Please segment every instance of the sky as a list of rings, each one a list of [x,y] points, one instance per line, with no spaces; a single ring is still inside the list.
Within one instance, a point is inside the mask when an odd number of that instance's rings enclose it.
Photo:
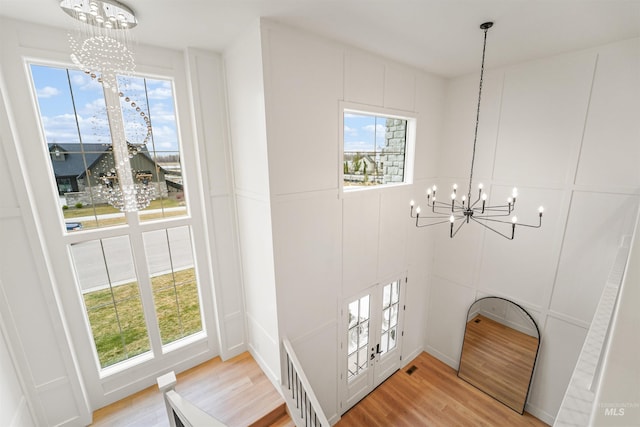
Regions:
[[[67,69],[31,64],[31,71],[47,143],[80,143],[79,132],[83,143],[111,143],[102,86],[88,75],[77,69]],[[146,135],[146,126],[143,119],[129,103],[133,102],[150,116],[153,132],[153,139],[148,145],[149,152],[155,150],[159,155],[179,153],[179,147],[174,100],[171,81],[146,78],[147,93],[145,94],[145,79],[138,77],[119,78],[119,89],[124,95],[121,100],[126,126],[126,135],[129,142],[136,144],[142,143]],[[344,152],[366,152],[381,151],[385,142],[385,118],[380,116],[344,112]],[[125,97],[129,97],[130,101],[125,103]]]
[[[374,116],[345,112],[344,115],[344,152],[364,152],[381,151],[385,144],[386,118],[378,116]]]
[[[79,143],[81,135],[83,143],[111,143],[102,85],[80,70],[70,69],[67,76],[67,69],[31,64],[31,71],[47,143]],[[166,152],[159,155],[179,153],[179,146],[174,101],[171,80],[146,79],[147,94],[145,96],[145,79],[138,77],[119,78],[119,89],[123,94],[121,101],[127,140],[132,143],[139,144],[143,142],[147,133],[146,124],[136,107],[140,107],[150,118],[153,131],[153,138],[148,144],[149,151]],[[129,97],[129,102],[125,102],[125,97]],[[130,103],[135,101],[135,108]]]

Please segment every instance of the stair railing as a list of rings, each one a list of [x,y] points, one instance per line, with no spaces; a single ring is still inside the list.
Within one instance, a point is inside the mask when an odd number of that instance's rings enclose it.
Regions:
[[[169,420],[170,427],[227,427],[226,425],[214,417],[205,412],[180,396],[174,389],[177,382],[173,371],[157,378],[157,383],[160,390],[163,394]]]
[[[283,344],[286,355],[286,379],[281,386],[290,415],[297,427],[330,427],[330,423],[326,417],[316,396],[315,395],[289,340],[284,337]]]

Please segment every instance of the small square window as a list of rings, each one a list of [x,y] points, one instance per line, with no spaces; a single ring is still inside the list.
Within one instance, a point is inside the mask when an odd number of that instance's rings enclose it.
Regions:
[[[415,119],[384,114],[372,113],[343,109],[343,155],[342,162],[343,188],[348,189],[402,184],[411,182],[410,158],[412,154],[414,127]]]

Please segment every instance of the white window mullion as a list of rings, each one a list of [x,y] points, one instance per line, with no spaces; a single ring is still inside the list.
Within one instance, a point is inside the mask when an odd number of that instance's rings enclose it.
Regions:
[[[156,313],[151,282],[151,277],[148,266],[145,248],[137,212],[131,212],[126,214],[131,229],[130,238],[135,264],[144,315],[151,347],[154,357],[159,357],[162,353],[162,341],[160,335],[160,331]]]

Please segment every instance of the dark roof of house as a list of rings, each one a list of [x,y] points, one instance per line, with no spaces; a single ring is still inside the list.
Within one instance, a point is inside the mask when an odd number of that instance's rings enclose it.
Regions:
[[[85,160],[86,158],[86,167],[88,167],[96,161],[109,149],[111,145],[106,143],[104,144],[97,143],[93,144],[77,144],[53,143],[48,144],[50,154],[58,147],[65,156],[65,161],[52,161],[55,177],[70,176],[77,177],[85,172]],[[83,152],[85,158],[83,159]]]
[[[96,143],[92,144],[84,143],[82,145],[75,143],[68,144],[62,143],[50,143],[48,152],[52,153],[57,146],[65,156],[65,161],[52,161],[55,177],[66,177],[71,176],[81,178],[86,174],[86,169],[91,169],[97,162],[103,154],[111,150],[111,144],[107,143]],[[146,145],[139,154],[146,157],[149,161],[153,163],[153,161],[149,154]],[[163,168],[159,167],[162,172],[165,172]]]

